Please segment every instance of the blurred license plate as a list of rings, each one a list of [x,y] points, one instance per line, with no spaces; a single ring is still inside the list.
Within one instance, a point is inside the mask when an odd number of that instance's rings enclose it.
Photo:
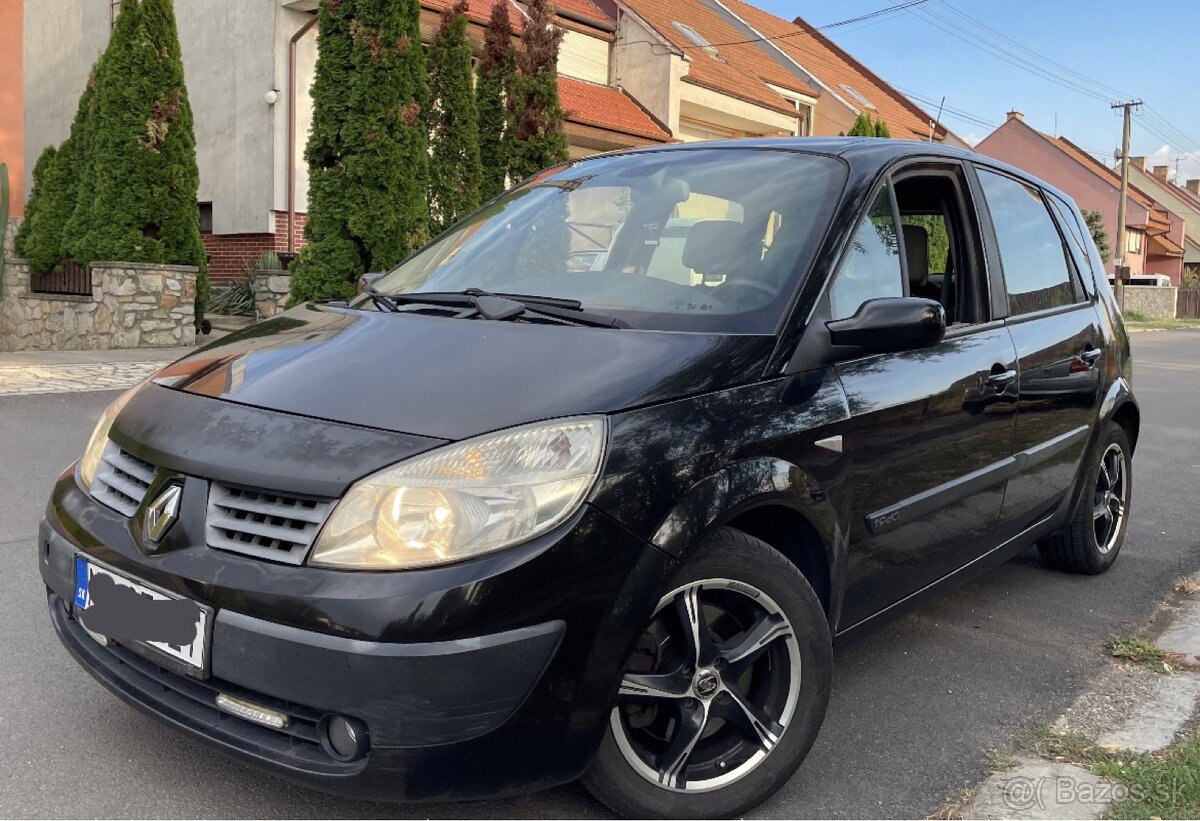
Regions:
[[[75,588],[73,601],[77,617],[88,633],[105,645],[109,639],[125,645],[136,644],[149,648],[189,667],[203,671],[206,660],[206,642],[211,610],[193,601],[161,592],[90,561],[77,555],[75,565]]]

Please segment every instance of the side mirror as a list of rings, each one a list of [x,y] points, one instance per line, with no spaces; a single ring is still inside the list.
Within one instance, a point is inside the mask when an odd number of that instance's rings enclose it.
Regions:
[[[839,346],[855,346],[872,353],[891,353],[928,347],[942,341],[946,330],[946,318],[943,306],[934,300],[913,297],[890,297],[870,300],[862,304],[854,316],[826,323],[832,343]]]

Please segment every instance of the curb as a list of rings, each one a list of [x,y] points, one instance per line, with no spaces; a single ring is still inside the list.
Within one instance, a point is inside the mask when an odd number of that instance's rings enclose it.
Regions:
[[[1098,750],[1137,754],[1161,752],[1188,736],[1200,705],[1200,670],[1195,669],[1200,654],[1200,578],[1196,576],[1161,605],[1151,624],[1166,624],[1155,643],[1180,670],[1159,662],[1166,672],[1135,664],[1114,664],[1099,675],[1052,726],[1050,737],[1085,740]],[[1103,817],[1113,804],[1131,796],[1131,788],[1125,783],[1100,777],[1089,768],[1066,760],[1048,760],[1027,751],[1014,758],[1013,767],[991,774],[953,817],[968,819],[1016,819],[1038,821],[1053,819],[1097,819]]]

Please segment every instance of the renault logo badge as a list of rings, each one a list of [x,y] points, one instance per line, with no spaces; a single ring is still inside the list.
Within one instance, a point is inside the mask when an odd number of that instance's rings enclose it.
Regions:
[[[177,484],[171,484],[147,507],[144,518],[145,524],[145,535],[147,540],[154,543],[161,541],[177,518],[181,494],[181,486]]]

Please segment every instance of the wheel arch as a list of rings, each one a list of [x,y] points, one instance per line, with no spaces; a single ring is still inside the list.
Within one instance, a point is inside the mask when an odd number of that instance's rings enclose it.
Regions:
[[[784,460],[757,457],[727,467],[693,487],[663,521],[652,540],[656,546],[682,561],[711,531],[723,526],[733,527],[760,539],[784,555],[805,577],[820,600],[832,627],[840,610],[839,569],[844,563],[845,540],[832,503],[824,488],[809,471]]]
[[[1140,410],[1136,402],[1129,398],[1124,401],[1117,406],[1110,417],[1112,421],[1124,428],[1130,439],[1131,450],[1136,451],[1137,443],[1140,430]]]

